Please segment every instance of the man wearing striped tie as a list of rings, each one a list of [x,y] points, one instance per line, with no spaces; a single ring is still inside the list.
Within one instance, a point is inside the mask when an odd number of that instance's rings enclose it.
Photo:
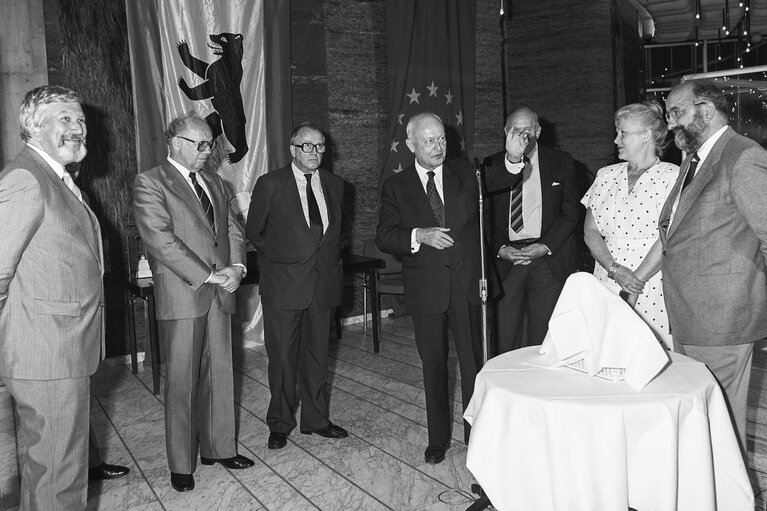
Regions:
[[[490,355],[496,355],[528,345],[541,345],[548,329],[548,322],[565,281],[579,266],[579,255],[576,232],[583,213],[579,200],[572,157],[567,153],[537,144],[541,131],[537,114],[527,107],[519,107],[508,116],[505,127],[505,150],[485,158],[485,176],[492,209],[491,252],[496,255],[499,277],[502,281],[503,294],[497,303],[495,318],[495,343]],[[523,320],[527,313],[527,341],[523,337]]]
[[[134,184],[134,209],[136,221],[152,267],[161,341],[165,347],[166,361],[165,399],[166,444],[172,487],[179,492],[193,490],[198,450],[203,465],[218,463],[229,469],[241,469],[253,466],[253,461],[238,454],[236,449],[231,342],[231,315],[235,309],[234,293],[246,272],[243,230],[230,205],[230,198],[221,178],[215,173],[201,171],[215,144],[211,130],[205,121],[194,112],[172,120],[164,134],[170,155],[161,165],[137,174]]]

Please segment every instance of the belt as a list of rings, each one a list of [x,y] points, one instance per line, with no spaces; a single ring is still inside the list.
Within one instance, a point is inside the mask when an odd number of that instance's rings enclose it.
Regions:
[[[508,245],[513,247],[518,248],[531,245],[539,242],[539,238],[527,238],[529,239],[515,240],[510,240]]]

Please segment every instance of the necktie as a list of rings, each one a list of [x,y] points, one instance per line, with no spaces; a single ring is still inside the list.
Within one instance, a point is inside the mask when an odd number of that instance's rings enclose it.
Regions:
[[[312,172],[304,174],[306,181],[306,191],[309,214],[310,226],[310,230],[314,236],[318,241],[323,237],[323,226],[318,204],[311,185]]]
[[[76,196],[80,202],[83,202],[81,190],[77,186],[74,182],[69,172],[65,171],[62,178],[64,182],[67,186]]]
[[[444,205],[438,193],[434,179],[435,174],[432,170],[427,173],[428,178],[426,186],[427,197],[433,212],[438,222],[440,227],[445,227]]]
[[[209,198],[197,180],[196,172],[190,172],[190,180],[191,180],[196,194],[200,202],[211,227],[215,230],[214,212]]]
[[[685,176],[682,187],[682,192],[689,185],[693,178],[696,171],[697,166],[700,160],[696,151],[691,157],[689,165],[688,170]]]
[[[523,179],[520,179],[518,183],[513,186],[511,191],[509,213],[509,228],[515,233],[519,233],[522,229],[524,225],[523,220],[522,200],[523,188]]]

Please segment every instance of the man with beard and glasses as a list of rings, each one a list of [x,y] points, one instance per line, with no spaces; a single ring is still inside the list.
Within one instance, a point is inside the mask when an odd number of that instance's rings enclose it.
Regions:
[[[767,152],[752,140],[738,134],[728,126],[728,103],[722,91],[710,80],[682,82],[672,89],[666,101],[668,127],[674,134],[676,145],[687,154],[676,182],[660,214],[659,229],[663,248],[662,262],[663,288],[674,344],[677,350],[708,365],[724,389],[742,447],[745,452],[747,398],[754,342],[767,337],[767,214]]]
[[[495,319],[497,328],[492,356],[528,345],[541,345],[548,330],[548,323],[567,277],[577,270],[579,264],[578,227],[584,211],[579,202],[573,160],[570,154],[537,144],[541,131],[537,113],[526,107],[520,107],[511,112],[505,123],[505,150],[485,158],[486,185],[489,192],[492,220],[490,231],[490,252],[495,257],[503,293],[496,305]],[[527,338],[525,343],[523,337],[523,320],[527,313]]]
[[[21,135],[27,146],[0,172],[0,359],[0,375],[13,398],[20,425],[18,432],[22,445],[20,506],[22,510],[84,509],[86,505],[88,474],[90,376],[94,373],[104,352],[104,329],[103,258],[99,224],[65,167],[86,157],[86,124],[79,94],[66,88],[42,86],[27,93],[20,109]]]

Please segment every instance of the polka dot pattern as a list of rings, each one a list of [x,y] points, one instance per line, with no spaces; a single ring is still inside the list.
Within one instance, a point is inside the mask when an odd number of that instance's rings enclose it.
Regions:
[[[658,238],[658,221],[661,210],[678,176],[679,168],[675,165],[660,161],[645,171],[637,180],[630,192],[628,184],[627,162],[601,168],[594,182],[581,202],[590,209],[600,232],[614,259],[620,264],[635,271]],[[635,310],[649,325],[660,340],[671,347],[671,335],[663,295],[661,274],[659,272],[645,283],[644,291],[639,297]],[[607,270],[597,263],[593,274],[616,294],[621,288],[607,277]]]

